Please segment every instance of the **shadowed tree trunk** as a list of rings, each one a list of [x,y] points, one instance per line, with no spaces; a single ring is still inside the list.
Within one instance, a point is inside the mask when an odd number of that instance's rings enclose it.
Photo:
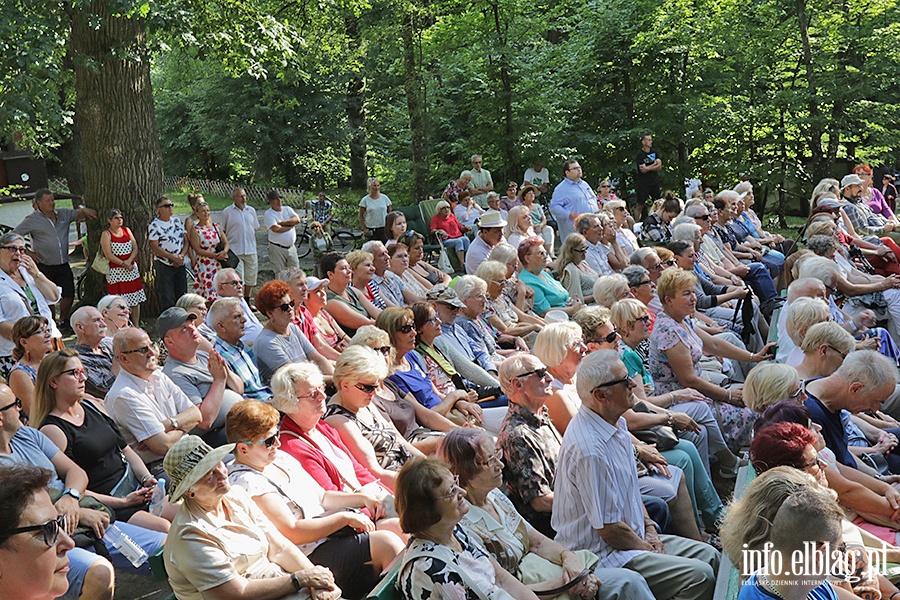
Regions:
[[[360,66],[350,74],[347,86],[346,111],[350,133],[349,146],[350,156],[351,188],[356,189],[365,189],[368,174],[367,167],[367,139],[365,119],[365,102],[366,82]],[[353,47],[358,47],[360,43],[359,34],[359,19],[355,16],[347,16],[345,20],[345,28],[346,34]]]
[[[416,37],[417,19],[411,9],[407,9],[402,18],[401,29],[404,69],[403,79],[410,125],[411,145],[412,199],[417,203],[427,198],[429,192],[427,187],[429,172],[427,155],[427,122],[424,103],[422,99],[424,85],[416,56]]]
[[[76,111],[79,121],[86,204],[98,211],[100,218],[89,223],[89,242],[92,249],[99,248],[99,233],[108,226],[104,214],[113,207],[122,210],[125,225],[132,230],[139,244],[138,265],[144,278],[148,300],[141,313],[148,317],[158,312],[158,300],[153,281],[152,262],[147,235],[148,225],[155,211],[155,201],[164,192],[162,159],[155,117],[150,75],[150,64],[146,46],[146,23],[142,18],[120,14],[121,8],[111,0],[97,0],[72,10],[70,47],[76,75]],[[87,302],[94,301],[107,290],[102,276],[90,269]]]

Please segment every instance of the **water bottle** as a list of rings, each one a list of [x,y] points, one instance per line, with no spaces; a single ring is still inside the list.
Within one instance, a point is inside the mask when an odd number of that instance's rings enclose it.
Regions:
[[[151,498],[149,509],[150,513],[156,516],[160,516],[162,512],[166,493],[165,486],[165,480],[160,479],[154,489]]]
[[[124,532],[114,523],[110,525],[105,534],[104,539],[109,540],[117,550],[131,562],[136,567],[140,567],[148,558],[147,553],[129,536]]]

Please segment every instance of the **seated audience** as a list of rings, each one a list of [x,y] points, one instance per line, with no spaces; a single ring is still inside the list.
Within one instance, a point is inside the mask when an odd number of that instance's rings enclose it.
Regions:
[[[588,266],[598,275],[608,275],[614,272],[609,262],[608,256],[612,250],[611,246],[604,241],[607,234],[604,228],[604,223],[598,215],[593,213],[585,213],[576,218],[575,222],[576,232],[585,238],[585,260]]]
[[[176,305],[197,316],[196,327],[205,341],[201,343],[200,350],[207,352],[212,349],[212,346],[215,341],[216,334],[212,325],[207,323],[207,316],[208,312],[206,300],[202,295],[192,293],[188,293],[183,295],[176,301]]]
[[[539,316],[543,316],[552,308],[561,310],[568,315],[572,315],[582,306],[582,302],[576,297],[571,299],[564,287],[545,269],[549,264],[549,257],[543,246],[543,239],[537,236],[533,236],[523,240],[518,247],[518,257],[523,267],[519,275],[519,280],[534,290],[534,310]]]
[[[617,302],[624,299],[633,297],[627,278],[621,274],[617,273],[600,277],[594,284],[593,293],[594,300],[598,305],[610,308]]]
[[[475,275],[487,283],[487,290],[486,294],[488,305],[485,313],[488,324],[499,332],[512,336],[522,337],[529,347],[533,346],[534,339],[545,323],[538,317],[525,313],[516,306],[504,292],[507,269],[505,265],[498,261],[488,260],[479,265]]]
[[[258,369],[252,355],[252,350],[242,342],[246,320],[241,307],[240,302],[237,298],[220,298],[210,307],[208,319],[216,333],[214,348],[226,363],[230,371],[240,379],[243,385],[243,397],[266,401],[271,398],[271,391],[268,386],[264,385]]]
[[[85,384],[86,393],[98,399],[103,399],[115,380],[116,375],[113,371],[113,359],[111,345],[101,344],[106,335],[106,324],[100,312],[95,308],[88,306],[84,306],[73,312],[70,318],[71,325],[76,335],[76,342],[73,348],[78,352],[87,377]]]
[[[242,312],[246,320],[244,328],[244,333],[241,340],[245,345],[252,346],[263,327],[246,300],[243,296],[243,284],[237,270],[225,268],[218,271],[214,279],[215,290],[218,298],[239,298]],[[214,328],[207,314],[207,325]]]
[[[111,346],[111,341],[115,334],[121,329],[131,327],[131,309],[123,297],[115,295],[107,295],[100,299],[96,307],[100,311],[104,318],[107,326],[106,334],[109,341],[105,342]]]
[[[432,216],[429,226],[429,231],[436,236],[439,242],[449,251],[455,252],[460,265],[464,265],[466,261],[466,256],[470,246],[470,240],[465,234],[470,230],[469,226],[463,225],[451,211],[451,204],[446,201],[441,201],[435,206],[436,213]]]
[[[778,363],[768,362],[756,366],[746,378],[743,391],[743,399],[747,407],[760,414],[764,412],[767,407],[782,401],[787,400],[803,403],[806,399],[803,383],[795,367]]]
[[[465,252],[464,260],[466,274],[474,274],[478,266],[488,258],[492,250],[499,245],[504,245],[503,230],[507,222],[497,209],[491,209],[484,213],[479,223],[479,229],[469,248]]]
[[[666,199],[662,202],[658,208],[649,214],[642,224],[640,235],[641,240],[658,244],[664,244],[671,240],[671,229],[670,222],[682,212],[681,202],[673,196],[667,196]]]
[[[425,239],[423,235],[414,231],[408,234],[405,242],[409,247],[409,270],[417,279],[426,291],[435,285],[442,283],[449,284],[451,280],[450,276],[427,262],[424,258],[424,247]]]
[[[503,358],[513,352],[510,347],[520,350],[527,350],[527,345],[520,338],[506,334],[495,334],[486,320],[487,302],[487,285],[484,280],[474,275],[466,275],[459,278],[454,289],[460,302],[464,305],[456,317],[455,321],[468,336],[471,343],[481,346],[496,366],[502,363]]]
[[[358,328],[364,325],[374,325],[374,319],[381,310],[366,298],[363,290],[356,289],[350,285],[353,273],[350,265],[342,253],[328,253],[323,256],[320,265],[320,270],[329,281],[326,285],[327,303],[324,308],[336,321],[348,336],[353,336]]]
[[[409,247],[403,242],[396,244],[397,248],[392,246],[388,248],[389,261],[388,272],[391,273],[391,279],[395,276],[399,278],[408,291],[404,295],[405,302],[408,304],[413,303],[408,299],[424,299],[426,293],[432,286],[426,281],[421,281],[410,269],[410,262],[409,258],[410,254]],[[406,237],[406,242],[410,239]]]
[[[587,240],[581,234],[573,233],[565,239],[559,251],[559,255],[556,262],[555,269],[560,278],[560,282],[571,297],[576,297],[586,304],[590,304],[594,302],[593,293],[594,286],[600,274],[593,269],[586,259],[586,254],[588,250]]]
[[[507,224],[504,230],[504,235],[508,244],[517,249],[519,244],[522,239],[536,235],[533,228],[529,209],[524,206],[514,206],[509,211],[507,217]]]
[[[52,351],[51,333],[47,319],[41,316],[29,316],[18,319],[13,325],[11,335],[15,345],[12,356],[17,361],[10,371],[8,378],[9,386],[22,403],[22,413],[27,417],[31,415],[31,410],[34,394],[34,385],[38,369],[44,357]]]
[[[328,281],[313,277],[309,279],[302,269],[292,267],[281,272],[278,278],[289,286],[291,299],[294,303],[293,324],[297,326],[306,338],[321,355],[329,360],[336,360],[340,353],[339,349],[332,345],[332,340],[339,346],[342,342],[344,348],[349,343],[349,339],[331,318],[328,322],[321,316],[328,314],[320,312],[326,300],[324,285]],[[319,327],[317,315],[327,328],[327,334]],[[317,308],[315,315],[309,308],[310,303]],[[309,287],[311,279],[319,293]],[[321,302],[316,298],[312,296],[321,296]]]
[[[307,279],[308,297],[304,303],[305,307],[309,312],[317,329],[316,337],[324,341],[323,350],[327,350],[326,346],[331,348],[336,355],[342,352],[349,344],[351,339],[338,324],[328,311],[323,310],[328,302],[327,295],[327,285],[330,280],[311,277]],[[329,353],[319,351],[330,360]]]
[[[578,324],[570,322],[548,324],[538,335],[534,347],[534,354],[546,367],[547,371],[552,378],[550,385],[553,390],[552,396],[546,403],[549,415],[556,429],[563,433],[581,405],[576,388],[576,372],[588,349],[584,342],[582,330]],[[618,338],[613,332],[613,342]]]

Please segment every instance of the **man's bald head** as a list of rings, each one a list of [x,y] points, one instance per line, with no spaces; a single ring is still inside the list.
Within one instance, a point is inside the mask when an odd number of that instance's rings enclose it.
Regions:
[[[789,285],[787,295],[787,302],[790,303],[800,297],[806,297],[826,299],[826,289],[824,283],[818,279],[809,277],[807,278],[800,278],[795,280]]]

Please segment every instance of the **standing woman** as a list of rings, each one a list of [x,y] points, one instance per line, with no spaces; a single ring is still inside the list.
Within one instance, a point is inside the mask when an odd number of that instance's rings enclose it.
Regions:
[[[136,261],[138,253],[137,243],[131,230],[123,225],[123,215],[118,209],[112,209],[107,214],[109,228],[101,233],[100,243],[102,252],[109,262],[109,271],[106,276],[108,294],[123,296],[131,309],[133,322],[139,326],[140,304],[147,299],[142,284],[141,276]]]
[[[29,316],[18,319],[13,327],[12,335],[16,345],[13,351],[13,357],[18,361],[12,369],[8,379],[10,387],[18,398],[22,401],[22,412],[26,416],[30,415],[34,392],[34,383],[37,376],[37,371],[44,357],[52,351],[52,340],[47,320],[41,316]]]
[[[535,234],[541,236],[544,241],[545,249],[552,259],[556,258],[554,247],[554,241],[555,239],[553,229],[547,225],[547,218],[541,205],[536,203],[537,188],[529,184],[524,186],[519,193],[519,197],[522,201],[522,205],[528,208],[532,224]]]
[[[196,257],[196,261],[194,269],[194,292],[203,296],[210,302],[217,300],[217,294],[215,288],[214,279],[220,267],[219,261],[227,259],[229,248],[228,240],[220,234],[217,226],[212,222],[209,205],[202,201],[197,203],[196,210],[197,220],[195,224],[188,232],[188,238]],[[216,250],[220,242],[224,244],[221,251]]]
[[[367,195],[362,198],[359,204],[359,222],[363,234],[369,238],[385,242],[384,228],[387,214],[392,211],[392,202],[388,196],[380,193],[380,181],[374,177],[370,177],[367,181]]]

